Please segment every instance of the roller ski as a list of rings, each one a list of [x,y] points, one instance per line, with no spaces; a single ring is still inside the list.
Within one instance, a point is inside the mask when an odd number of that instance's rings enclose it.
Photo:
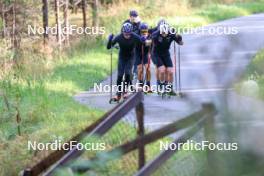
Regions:
[[[109,102],[111,104],[117,104],[122,102],[126,100],[129,96],[129,94],[127,93],[123,93],[121,97],[121,95],[116,95],[116,96],[111,98]]]

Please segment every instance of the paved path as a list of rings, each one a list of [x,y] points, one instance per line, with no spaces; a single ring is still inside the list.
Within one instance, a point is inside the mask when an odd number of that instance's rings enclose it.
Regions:
[[[264,47],[264,13],[232,19],[213,24],[205,27],[207,29],[211,28],[215,29],[220,26],[230,27],[234,27],[238,30],[238,34],[234,35],[220,35],[216,36],[207,34],[205,35],[195,35],[187,34],[183,36],[185,44],[181,49],[182,79],[182,90],[187,93],[190,100],[175,98],[162,100],[161,97],[155,95],[145,96],[145,105],[146,109],[145,124],[150,129],[158,128],[173,121],[177,120],[199,109],[202,102],[213,102],[217,105],[217,109],[221,109],[220,113],[217,118],[219,128],[226,123],[226,119],[232,119],[231,125],[237,125],[239,123],[242,128],[248,130],[243,130],[241,140],[247,143],[251,141],[247,139],[257,140],[249,137],[261,132],[264,135],[264,103],[240,96],[232,91],[232,85],[239,78],[254,54],[260,49]],[[108,104],[109,94],[94,94],[92,88],[91,90],[83,92],[75,96],[76,100],[86,105],[101,109],[107,110],[113,106]],[[227,115],[222,111],[223,106],[233,112],[234,115]],[[134,112],[132,112],[128,115],[128,119],[132,119]],[[109,78],[101,83],[104,84],[109,84]],[[155,84],[155,79],[153,75],[152,83]],[[152,65],[152,71],[154,74],[154,66]]]

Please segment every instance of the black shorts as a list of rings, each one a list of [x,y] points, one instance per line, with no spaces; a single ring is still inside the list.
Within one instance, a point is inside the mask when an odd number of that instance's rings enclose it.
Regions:
[[[133,65],[133,57],[135,56],[125,56],[119,55],[118,64],[118,76],[123,76],[124,74],[129,75],[131,74]]]
[[[142,63],[142,59],[143,59],[143,64],[145,64],[143,65],[148,64],[148,53],[144,54],[144,57],[142,58],[142,55],[140,54],[136,54],[136,63],[135,64],[137,65],[141,65]]]
[[[159,67],[163,66],[168,67],[173,67],[173,64],[169,53],[164,54],[160,54],[154,53],[152,54],[153,62],[157,67]]]

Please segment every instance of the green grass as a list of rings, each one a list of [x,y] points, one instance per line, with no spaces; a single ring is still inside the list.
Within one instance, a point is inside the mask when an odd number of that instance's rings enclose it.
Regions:
[[[243,16],[249,15],[251,14],[264,12],[264,3],[258,2],[252,2],[248,3],[236,3],[227,5],[223,4],[211,4],[205,5],[198,9],[195,9],[190,13],[188,15],[184,15],[172,16],[168,18],[168,22],[174,26],[179,27],[197,27],[206,25],[211,23],[228,19]]]
[[[238,3],[227,5],[221,4],[215,5],[213,4],[203,8],[203,9],[196,12],[196,14],[202,17],[207,18],[209,22],[214,22],[223,20],[237,17],[241,16],[250,15],[250,14],[264,12],[264,4],[260,2],[252,2],[248,3]]]
[[[109,54],[101,45],[89,50],[83,49],[89,46],[83,41],[81,45],[69,52],[68,59],[58,59],[51,62],[55,65],[51,72],[34,79],[28,77],[27,73],[20,71],[21,76],[15,80],[11,74],[9,78],[0,82],[0,89],[5,92],[10,104],[18,107],[22,120],[21,125],[22,136],[17,136],[17,126],[15,118],[16,112],[12,106],[11,112],[8,112],[1,96],[0,103],[1,107],[0,112],[0,166],[0,175],[5,175],[9,174],[14,175],[26,165],[30,163],[33,153],[27,150],[27,140],[42,142],[47,142],[53,140],[55,136],[61,136],[66,140],[79,131],[90,124],[96,119],[104,113],[79,104],[71,97],[82,90],[86,90],[93,85],[94,82],[98,82],[106,77],[109,72]]]

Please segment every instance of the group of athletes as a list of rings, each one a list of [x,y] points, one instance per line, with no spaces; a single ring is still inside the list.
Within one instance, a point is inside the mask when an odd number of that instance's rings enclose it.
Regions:
[[[151,77],[150,66],[150,59],[154,63],[156,67],[157,89],[158,92],[164,91],[171,96],[176,94],[173,89],[173,63],[169,52],[170,46],[173,41],[180,45],[183,45],[182,36],[174,32],[172,33],[169,29],[169,24],[163,19],[159,20],[156,27],[151,28],[145,23],[140,20],[138,12],[132,9],[129,13],[129,19],[122,24],[121,33],[115,36],[111,33],[108,38],[107,49],[111,49],[113,47],[117,44],[119,45],[118,64],[117,81],[117,85],[118,89],[116,93],[116,96],[112,98],[112,100],[118,102],[123,95],[124,100],[127,96],[127,89],[123,88],[133,84],[132,83],[132,72],[137,78],[137,84],[139,88],[147,87],[148,88],[143,90],[148,93],[152,92],[150,81]]]

